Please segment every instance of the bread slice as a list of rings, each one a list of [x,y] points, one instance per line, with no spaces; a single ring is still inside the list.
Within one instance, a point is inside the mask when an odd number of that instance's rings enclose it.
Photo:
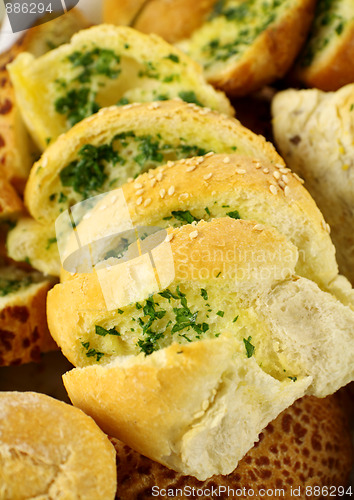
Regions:
[[[50,335],[48,330],[46,316],[46,299],[47,293],[54,283],[52,279],[45,278],[39,273],[34,271],[30,272],[22,270],[13,266],[8,265],[0,269],[0,366],[17,365],[40,360],[40,354],[57,348],[56,344]]]
[[[29,138],[16,102],[14,92],[6,66],[13,61],[16,56],[22,52],[28,52],[38,57],[55,47],[69,41],[74,32],[89,26],[79,11],[74,9],[64,15],[30,29],[7,51],[3,52],[0,57],[0,162],[7,178],[15,187],[18,191],[22,192],[35,156],[35,149]]]
[[[354,238],[352,229],[354,222],[354,166],[353,162],[354,118],[354,85],[350,84],[334,93],[326,93],[315,89],[298,91],[290,89],[279,93],[275,96],[272,106],[274,135],[279,148],[289,167],[305,179],[305,185],[311,193],[331,228],[331,235],[337,251],[337,257],[340,271],[354,284]]]
[[[71,43],[60,47],[37,59],[29,54],[22,54],[8,67],[16,93],[16,97],[26,124],[36,142],[41,149],[45,149],[48,136],[52,141],[80,120],[96,112],[99,108],[124,103],[164,100],[176,97],[232,115],[234,110],[224,95],[205,82],[200,67],[182,52],[155,36],[147,36],[127,27],[117,27],[109,25],[100,25],[78,33],[73,37]]]
[[[109,267],[97,269],[97,273],[83,274],[54,288],[48,296],[48,320],[51,332],[68,358],[78,367],[64,376],[64,382],[73,403],[95,418],[106,432],[121,439],[138,451],[176,470],[204,479],[214,474],[229,474],[251,446],[264,426],[303,392],[323,397],[353,379],[353,338],[354,312],[308,280],[293,275],[298,254],[295,247],[273,229],[246,221],[223,218],[171,230],[164,243],[151,251],[159,283],[150,279],[146,253],[139,258],[110,259]],[[167,275],[173,259],[174,273]]]
[[[191,37],[177,44],[180,48],[202,65],[206,79],[212,84],[233,96],[241,96],[256,90],[284,75],[292,64],[306,38],[313,17],[315,5],[315,0],[245,0],[241,2],[233,0],[227,0],[215,3],[214,11],[209,20],[193,33]]]
[[[299,80],[309,87],[314,87],[326,91],[334,91],[345,85],[354,82],[354,70],[352,62],[354,57],[354,3],[350,0],[333,0],[331,1],[319,1],[308,41],[295,69],[294,74]]]
[[[306,487],[325,487],[347,491],[348,480],[352,465],[352,447],[347,415],[337,396],[329,396],[323,399],[306,396],[295,402],[292,406],[285,410],[263,430],[256,445],[247,453],[232,473],[226,476],[214,476],[205,482],[201,482],[190,476],[184,476],[165,467],[139,454],[115,438],[110,438],[117,452],[117,500],[149,500],[160,491],[173,492],[173,498],[183,500],[186,492],[199,490],[198,499],[210,500],[210,492],[215,495],[219,493],[230,499],[235,498],[233,491],[238,491],[239,498],[248,498],[240,493],[252,489],[258,497],[265,496],[266,492],[291,499],[291,491],[304,491]]]
[[[140,173],[171,160],[203,154],[211,151],[228,153],[237,152],[284,165],[283,161],[273,146],[241,125],[237,120],[203,108],[177,100],[163,102],[147,103],[107,108],[79,123],[49,147],[32,169],[25,193],[26,203],[32,216],[40,223],[52,223],[63,210],[84,199],[115,188]],[[96,167],[91,163],[93,159]]]
[[[0,397],[1,418],[0,423],[0,497],[5,499],[16,498],[84,498],[88,500],[111,500],[115,498],[116,485],[115,451],[108,439],[93,421],[81,411],[65,403],[56,400],[46,395],[29,392],[1,392]]]
[[[280,165],[276,166],[266,159],[262,161],[234,153],[229,155],[221,154],[183,160],[160,167],[139,176],[132,182],[122,186],[121,191],[115,190],[106,195],[83,219],[78,226],[75,235],[79,237],[82,247],[91,242],[104,241],[105,236],[125,230],[129,222],[135,227],[175,227],[201,220],[209,221],[217,217],[230,217],[236,219],[246,219],[273,226],[299,249],[299,257],[296,267],[297,273],[316,282],[323,288],[329,290],[338,273],[334,247],[331,241],[326,223],[310,195],[290,170]],[[79,259],[77,269],[67,268],[72,272],[83,272],[81,265],[85,263]],[[103,254],[109,254],[108,242]],[[354,292],[351,290],[353,307],[354,305]],[[65,254],[72,252],[69,246]],[[173,186],[173,194],[168,193]],[[63,264],[65,270],[66,264],[64,259]],[[17,232],[15,228],[10,234]]]
[[[60,272],[60,259],[58,250],[56,234],[53,225],[46,226],[29,217],[22,217],[17,222],[15,227],[8,232],[6,243],[8,255],[10,258],[18,262],[29,262],[33,268],[38,270],[47,275],[59,276]]]

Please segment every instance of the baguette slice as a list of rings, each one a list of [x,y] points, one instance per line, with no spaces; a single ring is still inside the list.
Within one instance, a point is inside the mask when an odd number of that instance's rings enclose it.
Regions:
[[[37,59],[29,54],[22,54],[8,67],[16,93],[16,97],[26,124],[35,141],[42,150],[46,148],[46,138],[54,140],[80,120],[96,112],[99,108],[121,103],[163,100],[179,96],[188,102],[193,102],[233,115],[234,111],[224,94],[215,90],[204,80],[201,69],[194,61],[177,49],[155,36],[147,36],[127,27],[117,27],[109,25],[100,25],[77,33],[68,44],[64,45]]]
[[[22,52],[28,52],[38,57],[49,51],[53,47],[69,41],[74,32],[89,26],[78,10],[74,9],[64,15],[30,29],[7,51],[0,55],[0,144],[0,162],[6,177],[15,187],[18,191],[23,192],[26,181],[35,156],[35,149],[29,138],[18,107],[6,65],[12,62],[16,56]]]
[[[117,452],[117,476],[118,481],[117,500],[150,500],[157,489],[172,493],[175,500],[184,500],[183,491],[188,492],[188,488],[205,491],[197,497],[203,500],[210,500],[210,492],[223,494],[225,499],[234,499],[233,491],[238,490],[238,498],[249,499],[244,489],[252,488],[259,497],[265,495],[264,491],[275,492],[279,495],[284,491],[283,498],[291,498],[291,492],[300,487],[303,492],[306,487],[323,486],[334,489],[340,487],[340,491],[346,492],[353,459],[352,443],[348,422],[348,416],[338,397],[334,395],[323,399],[307,396],[296,401],[292,406],[285,410],[263,430],[256,445],[247,453],[232,473],[226,476],[215,476],[204,482],[199,482],[195,478],[177,473],[139,454],[115,438],[110,438]],[[315,494],[306,498],[316,499]]]
[[[45,395],[28,392],[1,392],[0,397],[0,410],[1,414],[0,425],[0,498],[5,499],[22,499],[26,498],[47,499],[57,499],[114,500],[116,487],[115,451],[109,440],[91,419],[78,409]]]
[[[37,271],[28,272],[9,265],[0,269],[0,366],[17,365],[34,361],[39,361],[41,353],[57,349],[57,345],[49,334],[46,317],[46,301],[47,291],[55,284],[53,280],[43,278]]]
[[[352,0],[334,0],[330,1],[318,1],[315,17],[308,41],[293,73],[295,77],[309,87],[314,87],[326,91],[334,91],[345,85],[354,82],[354,70],[352,62],[354,58],[354,5]]]
[[[99,113],[79,123],[49,147],[32,169],[25,193],[26,203],[32,216],[40,223],[54,222],[57,216],[68,207],[87,198],[113,189],[140,173],[172,160],[204,154],[211,151],[230,153],[236,150],[241,153],[283,165],[283,161],[272,145],[242,126],[237,120],[195,105],[183,103],[179,99],[157,103],[147,103],[101,109]]]
[[[274,135],[279,148],[290,168],[305,179],[305,185],[311,193],[331,228],[331,235],[337,251],[337,257],[340,271],[354,284],[354,238],[353,234],[354,214],[354,164],[353,160],[354,148],[354,85],[350,84],[333,93],[326,93],[315,89],[298,91],[291,89],[278,93],[273,100],[272,107]]]
[[[64,375],[64,383],[73,402],[93,417],[110,434],[121,439],[138,451],[174,469],[202,480],[214,474],[229,474],[251,446],[264,426],[303,392],[322,397],[333,392],[353,379],[353,336],[354,312],[309,281],[293,274],[298,254],[295,247],[273,229],[250,222],[222,218],[172,230],[162,246],[152,249],[152,258],[160,280],[157,285],[148,279],[147,254],[130,261],[128,254],[120,263],[111,257],[110,267],[90,274],[83,274],[54,288],[48,298],[48,319],[51,331],[66,355],[79,367]],[[174,263],[174,275],[167,276],[170,254]],[[108,293],[116,294],[115,302]]]
[[[188,38],[177,45],[199,63],[204,69],[204,75],[209,82],[233,96],[242,96],[254,91],[284,75],[292,64],[306,38],[313,17],[315,5],[315,0],[247,0],[241,1],[227,0],[223,2],[216,2],[214,10],[210,20],[205,23]]]

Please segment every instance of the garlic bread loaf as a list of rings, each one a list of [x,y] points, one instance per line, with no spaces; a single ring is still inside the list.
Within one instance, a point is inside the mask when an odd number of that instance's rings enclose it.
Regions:
[[[0,397],[0,492],[0,499],[20,499],[29,498],[57,500],[61,499],[74,500],[80,498],[87,500],[111,500],[115,499],[116,485],[115,454],[113,446],[92,419],[76,408],[45,395],[31,392],[1,392]]]
[[[146,252],[139,258],[110,258],[105,266],[55,286],[48,296],[47,308],[50,331],[70,361],[78,367],[64,376],[64,382],[73,403],[92,416],[106,432],[124,441],[138,451],[176,470],[204,479],[214,474],[229,474],[251,446],[264,426],[301,394],[308,393],[323,397],[353,379],[353,338],[354,312],[309,280],[295,276],[294,270],[298,256],[296,248],[274,229],[247,221],[221,218],[169,230],[164,242],[152,250],[152,258],[160,280],[154,280],[148,269]]]
[[[29,137],[16,102],[14,91],[6,66],[13,61],[16,56],[22,52],[29,52],[37,58],[57,46],[69,41],[71,37],[76,31],[88,27],[88,24],[79,11],[74,9],[62,16],[30,29],[7,51],[0,54],[0,77],[1,81],[0,94],[0,162],[7,179],[15,186],[18,191],[22,192],[35,156],[35,149]]]
[[[47,148],[39,161],[34,165],[26,187],[25,200],[31,215],[40,223],[54,222],[57,216],[68,207],[87,198],[113,189],[140,173],[172,160],[206,154],[211,151],[228,153],[237,152],[284,165],[283,161],[273,146],[241,125],[237,120],[195,105],[185,103],[179,100],[161,102],[147,103],[107,108],[79,123]]]
[[[352,461],[352,451],[351,438],[346,411],[335,395],[323,399],[307,396],[296,401],[292,406],[285,410],[263,430],[256,445],[247,453],[232,473],[226,476],[214,476],[203,483],[190,476],[186,476],[168,469],[162,465],[139,454],[115,438],[110,438],[117,452],[117,500],[150,500],[153,496],[166,491],[166,495],[177,500],[184,500],[190,492],[199,490],[198,499],[207,500],[223,495],[224,499],[234,499],[236,490],[238,498],[249,499],[248,490],[252,489],[258,497],[274,494],[277,490],[277,495],[290,500],[295,489],[300,488],[304,492],[306,487],[312,487],[312,493],[318,492],[318,487],[326,487],[343,495],[345,491],[351,492],[347,487]],[[306,498],[315,500],[316,494],[308,494]]]
[[[354,129],[354,85],[350,84],[333,93],[326,93],[315,89],[298,91],[290,89],[277,94],[273,100],[272,107],[274,135],[279,148],[289,167],[305,179],[305,185],[311,193],[331,228],[331,236],[336,247],[339,270],[354,284],[354,238],[353,234],[354,212],[354,176],[353,153]]]
[[[242,0],[227,0],[214,3],[214,9],[209,19],[188,38],[176,44],[195,60],[200,63],[204,70],[204,75],[209,82],[233,96],[242,96],[254,91],[284,75],[290,67],[304,42],[314,14],[315,0]]]
[[[334,91],[347,84],[354,82],[354,70],[352,62],[354,57],[354,3],[350,0],[318,0],[315,17],[307,43],[294,71],[296,78],[309,87],[314,87],[326,91]]]
[[[57,244],[57,240],[55,231],[52,225],[46,226],[29,217],[21,217],[17,222],[15,227],[8,232],[6,243],[7,251],[10,258],[18,262],[29,262],[33,268],[38,270],[47,275],[59,276],[60,272],[60,259]]]
[[[46,299],[47,293],[54,283],[53,279],[46,279],[39,273],[34,271],[30,272],[19,269],[14,266],[8,265],[0,268],[0,366],[17,365],[34,361],[39,361],[41,353],[57,349],[57,345],[49,334],[46,317]]]
[[[167,43],[158,37],[145,35],[127,27],[117,27],[109,25],[99,25],[74,35],[70,43],[60,47],[37,59],[29,54],[22,54],[9,66],[10,76],[16,92],[16,97],[26,124],[34,139],[41,149],[45,149],[48,138],[54,140],[76,123],[98,111],[102,107],[133,102],[141,102],[170,99],[175,97],[233,115],[234,111],[224,94],[216,90],[204,80],[201,68],[185,54]]]

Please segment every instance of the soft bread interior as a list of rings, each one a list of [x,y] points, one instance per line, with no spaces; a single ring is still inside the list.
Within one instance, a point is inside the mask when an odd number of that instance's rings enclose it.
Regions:
[[[16,93],[16,98],[27,126],[38,146],[43,150],[46,146],[46,139],[54,140],[77,122],[94,113],[100,108],[118,104],[170,99],[176,97],[232,115],[234,111],[226,97],[204,81],[200,67],[186,55],[156,36],[145,35],[127,27],[117,27],[109,25],[99,25],[80,32],[73,36],[71,43],[62,46],[36,59],[29,53],[20,54],[8,68]]]

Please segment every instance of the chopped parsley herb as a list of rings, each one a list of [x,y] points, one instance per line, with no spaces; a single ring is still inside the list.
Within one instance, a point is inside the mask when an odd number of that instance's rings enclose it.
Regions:
[[[59,197],[58,201],[59,203],[63,203],[67,200],[67,196],[63,193],[61,192],[59,193]]]
[[[87,52],[82,52],[76,51],[69,55],[68,58],[74,68],[79,67],[83,70],[75,79],[82,83],[86,83],[91,81],[92,76],[97,75],[102,75],[115,80],[119,75],[121,71],[119,66],[121,57],[111,50],[97,47],[92,50]]]
[[[243,341],[245,345],[247,356],[247,358],[250,358],[254,354],[255,348],[251,343],[251,341],[252,337],[250,336],[249,335],[248,339],[243,338]]]
[[[26,256],[23,261],[24,262],[31,266],[31,262],[28,256]]]
[[[294,382],[298,381],[297,380],[297,377],[296,376],[294,377],[289,376],[288,378]]]
[[[54,106],[57,113],[62,114],[66,116],[71,126],[72,126],[87,117],[95,113],[99,110],[99,106],[95,101],[95,94],[87,87],[82,87],[81,89],[70,89],[65,96],[59,98],[54,102]]]
[[[208,207],[205,207],[205,211],[210,217],[210,211]]]
[[[234,219],[241,219],[239,212],[236,209],[235,211],[227,212],[226,215]]]
[[[233,324],[234,323],[238,320],[239,316],[238,314],[233,320]]]
[[[45,140],[47,146],[51,141],[53,139],[51,137],[47,137]]]
[[[172,215],[178,220],[184,223],[189,223],[189,224],[195,221],[198,222],[200,219],[197,218],[190,213],[190,211],[171,211]]]
[[[5,296],[16,292],[22,288],[23,288],[27,287],[33,283],[33,280],[31,276],[27,276],[27,277],[20,279],[12,279],[0,278],[0,296]]]
[[[179,56],[175,54],[170,53],[172,54],[170,54],[164,58],[169,59],[172,61],[176,63],[179,63],[180,59],[179,61]]]
[[[184,101],[188,103],[193,103],[199,106],[202,106],[201,102],[198,99],[194,91],[180,91],[178,94],[179,97]]]
[[[353,111],[354,107],[354,103],[352,103],[350,107],[350,111]]]
[[[206,290],[202,288],[201,291],[201,295],[204,300],[208,300],[208,295]]]
[[[98,325],[95,325],[95,333],[98,335],[102,336],[111,335],[120,336],[120,332],[117,331],[115,327],[112,328],[108,330]]]
[[[86,349],[86,357],[95,357],[96,355],[96,361],[99,362],[101,358],[105,355],[103,352],[100,352],[93,348],[90,348],[90,342],[81,342],[82,346]]]
[[[225,316],[224,315],[224,311],[219,310],[216,314],[221,317]]]
[[[217,277],[219,277],[221,275],[221,271],[220,270],[216,276]]]
[[[158,73],[156,68],[152,62],[150,61],[146,61],[148,62],[144,62],[144,69],[139,71],[138,76],[139,78],[145,77],[153,79],[159,79],[160,77],[159,73]]]
[[[159,145],[158,141],[153,140],[152,135],[146,136],[141,136],[135,139],[139,141],[138,149],[142,152],[133,158],[141,167],[145,165],[149,161],[161,163],[164,158],[161,152],[159,152]]]
[[[122,314],[125,312],[123,310],[119,309],[117,310],[118,314]]]
[[[128,98],[124,97],[122,97],[117,103],[118,106],[126,105],[130,103],[128,102],[130,102]]]
[[[142,309],[142,305],[141,304],[137,302],[135,305],[137,310],[138,310]]]
[[[52,244],[56,243],[57,242],[57,238],[56,237],[52,237],[47,240],[46,250],[49,250]]]

